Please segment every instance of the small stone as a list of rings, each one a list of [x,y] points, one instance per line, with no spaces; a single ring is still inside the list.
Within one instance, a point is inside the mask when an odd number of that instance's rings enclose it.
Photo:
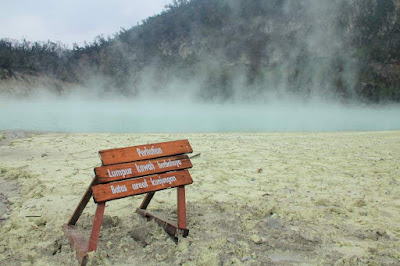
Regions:
[[[242,264],[241,261],[237,258],[232,258],[230,262],[231,265],[238,265]]]
[[[35,219],[35,224],[38,226],[42,226],[42,227],[46,225],[47,224],[47,220],[43,217],[38,217],[40,218]]]
[[[389,238],[387,239],[391,238],[390,237],[385,230],[381,229],[378,229],[377,232],[376,232],[379,237]]]
[[[120,222],[120,218],[118,216],[114,216],[112,217],[108,215],[104,215],[102,223],[103,228],[109,228],[116,227]]]
[[[273,216],[269,218],[268,223],[268,227],[274,229],[282,229],[283,227],[283,226],[280,221],[276,218],[276,215],[273,215]]]
[[[367,205],[365,201],[361,199],[358,200],[353,204],[357,207],[363,207]]]
[[[52,255],[56,255],[54,254],[61,252],[62,246],[62,240],[60,239],[58,239],[54,241],[49,247],[49,249]]]
[[[242,260],[242,262],[246,262],[252,259],[251,258],[250,256],[245,256],[247,257],[242,258],[241,262]]]
[[[262,241],[261,237],[255,234],[254,234],[249,238],[256,244],[261,244],[262,242]]]
[[[322,206],[326,207],[332,204],[330,203],[331,202],[327,199],[322,198],[324,199],[319,199],[316,201],[316,205],[318,206]]]
[[[227,237],[227,241],[231,243],[235,242],[235,239],[233,237],[229,237],[228,239]]]

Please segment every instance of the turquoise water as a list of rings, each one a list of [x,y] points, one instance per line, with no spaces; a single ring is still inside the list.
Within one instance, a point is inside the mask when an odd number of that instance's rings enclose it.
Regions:
[[[164,102],[121,100],[107,101],[81,101],[73,100],[63,101],[54,99],[50,100],[22,101],[9,101],[2,99],[0,103],[0,130],[25,130],[63,132],[135,132],[139,133],[150,132],[256,132],[283,131],[301,131],[305,132],[324,131],[394,130],[400,129],[400,106],[393,105],[384,107],[372,106],[349,106],[338,104],[301,103],[287,102],[256,104],[222,104],[200,103],[182,103],[178,100],[172,100]]]

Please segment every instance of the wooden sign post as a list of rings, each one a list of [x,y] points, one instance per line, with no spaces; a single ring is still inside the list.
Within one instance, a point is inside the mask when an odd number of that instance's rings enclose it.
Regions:
[[[106,202],[123,198],[147,193],[142,203],[136,212],[147,219],[153,219],[164,228],[166,232],[173,236],[181,235],[186,237],[189,231],[186,225],[185,185],[191,184],[193,181],[187,169],[192,167],[189,157],[184,154],[193,152],[188,140],[174,141],[99,151],[102,166],[94,168],[95,176],[89,186],[70,219],[64,226],[64,231],[71,243],[72,248],[76,250],[78,258],[82,265],[86,265],[88,252],[96,251]],[[178,220],[176,224],[157,217],[146,210],[156,191],[177,187],[177,208]],[[92,196],[97,206],[93,222],[91,235],[88,242],[78,231],[75,226],[84,209]]]

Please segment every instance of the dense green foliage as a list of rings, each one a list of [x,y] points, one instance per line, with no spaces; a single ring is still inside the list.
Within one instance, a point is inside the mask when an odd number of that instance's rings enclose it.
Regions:
[[[43,43],[36,42],[32,43],[25,40],[19,42],[6,39],[0,39],[0,68],[7,70],[10,76],[15,71],[24,72],[34,74],[41,73],[54,76],[61,78],[66,78],[69,73],[68,67],[69,63],[67,59],[64,55],[67,54],[67,50],[60,44],[51,42]]]
[[[317,95],[325,97],[338,96],[342,98],[354,98],[372,101],[400,101],[400,23],[399,0],[337,0],[331,1],[304,0],[300,1],[278,0],[174,0],[162,14],[145,19],[140,25],[127,29],[123,29],[112,38],[107,39],[100,37],[83,47],[76,46],[71,50],[53,42],[41,43],[18,42],[5,39],[0,40],[0,67],[3,71],[2,78],[8,78],[14,71],[38,75],[48,75],[63,80],[84,84],[92,77],[100,77],[103,91],[116,90],[123,94],[134,95],[146,90],[166,90],[179,84],[189,84],[197,87],[197,96],[222,99],[254,97],[268,94],[290,93],[306,97]]]

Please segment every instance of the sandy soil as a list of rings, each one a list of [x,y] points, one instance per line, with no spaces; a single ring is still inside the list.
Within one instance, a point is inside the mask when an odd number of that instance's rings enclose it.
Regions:
[[[255,265],[311,265],[400,265],[400,131],[386,132],[290,133],[164,134],[69,134],[63,133],[43,134],[2,132],[0,138],[0,265],[77,265],[75,255],[63,233],[62,226],[69,218],[93,176],[93,167],[100,165],[97,150],[188,138],[195,152],[202,155],[192,160],[194,167],[191,171],[194,183],[187,187],[189,237],[175,241],[154,223],[143,220],[134,211],[144,197],[138,196],[107,203],[105,223],[102,228],[98,251],[90,256],[89,265],[222,265],[236,264]],[[148,208],[173,221],[176,216],[176,192],[172,189],[157,193]],[[77,225],[88,237],[95,208],[91,200]]]

